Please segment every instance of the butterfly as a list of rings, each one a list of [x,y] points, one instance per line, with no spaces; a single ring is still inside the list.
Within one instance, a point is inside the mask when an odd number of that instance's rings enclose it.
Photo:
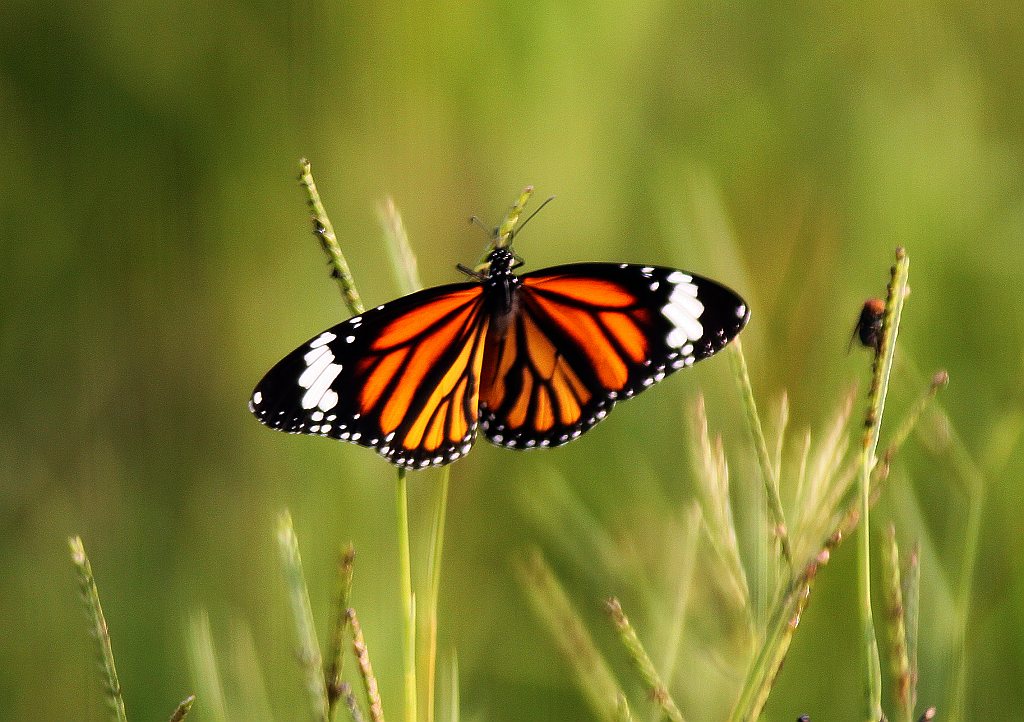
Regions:
[[[372,448],[394,465],[417,469],[450,463],[468,453],[479,430],[495,445],[516,449],[559,446],[573,440],[602,420],[619,400],[630,398],[667,376],[721,350],[747,324],[750,309],[739,295],[717,282],[673,268],[630,264],[586,263],[563,265],[515,275],[522,262],[509,247],[495,247],[478,271],[459,266],[470,281],[421,290],[355,316],[316,335],[277,363],[255,388],[248,407],[262,423],[274,429],[334,438]]]

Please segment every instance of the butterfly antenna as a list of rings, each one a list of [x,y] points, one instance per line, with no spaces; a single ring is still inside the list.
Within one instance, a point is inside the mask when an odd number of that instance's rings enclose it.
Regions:
[[[493,236],[497,233],[497,228],[488,226],[476,215],[472,215],[468,220],[470,224],[478,227],[485,231],[489,236]]]
[[[542,202],[540,206],[534,211],[516,228],[511,233],[509,239],[510,245],[513,238],[549,203],[557,197],[553,195]]]

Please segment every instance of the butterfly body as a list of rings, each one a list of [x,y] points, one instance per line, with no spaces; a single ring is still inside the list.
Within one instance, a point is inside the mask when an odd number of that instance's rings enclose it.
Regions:
[[[606,416],[616,401],[633,396],[668,375],[718,351],[742,329],[750,315],[741,297],[718,283],[676,269],[625,264],[584,263],[553,267],[516,276],[519,259],[506,247],[490,253],[487,267],[469,282],[429,288],[391,302],[326,330],[282,359],[255,388],[249,407],[265,425],[284,431],[326,436],[372,448],[396,465],[417,469],[451,462],[468,452],[479,429],[494,444],[517,449],[558,446],[579,436]]]

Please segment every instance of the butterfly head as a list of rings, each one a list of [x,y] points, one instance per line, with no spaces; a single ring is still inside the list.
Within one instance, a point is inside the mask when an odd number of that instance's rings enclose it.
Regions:
[[[512,271],[522,265],[522,261],[509,247],[503,248],[496,248],[490,252],[487,258],[487,277],[491,277],[507,275],[511,275]]]

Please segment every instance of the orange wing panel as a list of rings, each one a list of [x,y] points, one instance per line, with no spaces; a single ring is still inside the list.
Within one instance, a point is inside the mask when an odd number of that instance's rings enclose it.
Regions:
[[[637,301],[636,297],[615,283],[595,278],[583,278],[564,276],[550,276],[542,278],[523,278],[523,284],[548,292],[555,293],[574,300],[592,304],[595,299],[600,299],[601,305],[605,307],[626,307],[635,305]]]
[[[447,315],[473,303],[479,299],[482,290],[479,286],[453,292],[432,300],[429,304],[416,309],[415,313],[408,313],[398,318],[375,339],[372,345],[373,350],[384,350],[413,340]],[[464,314],[469,309],[463,309]]]

